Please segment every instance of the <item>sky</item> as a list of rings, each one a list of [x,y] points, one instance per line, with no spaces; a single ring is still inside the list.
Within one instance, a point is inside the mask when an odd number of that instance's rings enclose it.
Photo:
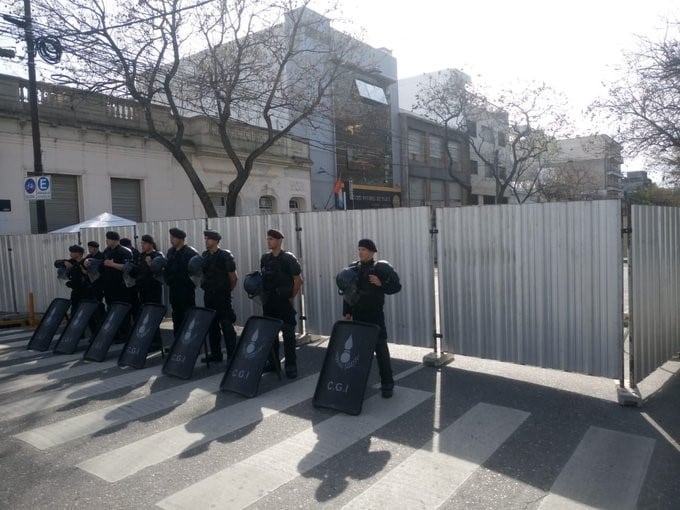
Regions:
[[[566,96],[577,131],[585,133],[613,128],[593,125],[584,111],[592,101],[606,93],[603,82],[616,80],[624,51],[636,49],[640,35],[656,39],[662,37],[668,19],[680,21],[680,0],[573,0],[565,2],[530,0],[505,1],[497,0],[468,1],[448,0],[343,0],[342,17],[348,19],[352,30],[363,30],[362,39],[372,46],[389,48],[397,59],[399,79],[447,68],[461,69],[471,76],[475,83],[492,91],[521,86],[530,82],[544,82]],[[639,159],[624,163],[624,171],[641,169],[643,161]]]
[[[667,19],[680,20],[680,0],[572,0],[568,2],[529,0],[504,1],[498,0],[467,1],[451,0],[339,0],[341,22],[338,26],[358,35],[371,46],[388,48],[397,59],[399,79],[447,68],[461,69],[471,76],[475,84],[492,91],[521,86],[530,82],[544,82],[566,95],[577,132],[605,131],[613,127],[593,126],[583,112],[591,102],[606,92],[603,82],[614,80],[618,76],[616,69],[622,62],[623,51],[635,49],[639,36],[662,37]],[[0,72],[22,73],[21,66],[8,67],[0,60]],[[312,6],[322,13],[329,0],[312,0]],[[642,161],[627,161],[624,171],[638,169]],[[7,7],[7,0],[0,0],[0,5]],[[7,46],[7,40],[0,40],[0,45]]]

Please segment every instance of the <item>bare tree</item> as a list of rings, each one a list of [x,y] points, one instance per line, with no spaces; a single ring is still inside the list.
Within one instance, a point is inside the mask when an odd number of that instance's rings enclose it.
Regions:
[[[638,50],[626,54],[625,59],[624,76],[608,85],[608,96],[591,104],[591,111],[603,115],[612,123],[616,125],[619,131],[617,138],[624,144],[627,154],[632,156],[645,155],[664,172],[668,178],[677,182],[680,178],[680,21],[669,22],[663,38],[659,41],[646,38],[641,39]]]
[[[599,198],[598,193],[600,186],[592,171],[586,164],[573,161],[569,161],[557,166],[551,166],[544,169],[536,183],[536,189],[544,201],[568,201],[583,200]]]
[[[226,155],[235,167],[236,175],[227,187],[226,215],[236,215],[237,197],[250,176],[256,160],[277,143],[282,143],[305,121],[311,128],[330,109],[329,90],[348,62],[356,63],[362,59],[355,40],[331,29],[329,19],[306,9],[311,0],[142,0],[131,10],[104,0],[39,0],[44,18],[55,21],[70,57],[57,79],[61,82],[134,99],[142,108],[149,134],[169,151],[181,165],[195,189],[209,218],[218,214],[187,153],[187,118],[194,116],[206,116],[214,123]]]
[[[236,177],[229,183],[225,210],[228,216],[235,214],[238,195],[252,172],[256,160],[270,148],[304,124],[306,128],[315,129],[315,123],[331,113],[330,87],[347,71],[350,64],[357,65],[362,59],[359,47],[353,39],[330,28],[330,19],[307,9],[310,0],[281,0],[265,3],[248,0],[235,0],[231,2],[216,2],[196,15],[205,50],[189,58],[183,71],[183,104],[187,109],[198,111],[215,120],[223,148],[235,167]],[[244,150],[238,150],[233,129],[235,122],[262,127],[261,135]]]
[[[454,69],[448,69],[429,76],[426,82],[420,84],[417,91],[413,108],[415,112],[423,115],[430,120],[443,126],[447,160],[447,170],[450,177],[465,190],[466,196],[464,202],[468,202],[472,190],[469,180],[469,175],[458,170],[454,156],[451,152],[451,142],[458,140],[452,132],[468,134],[466,114],[471,111],[480,107],[485,100],[473,90],[469,78],[463,73]]]
[[[466,134],[472,150],[483,165],[487,177],[493,178],[496,184],[495,199],[497,203],[503,201],[507,191],[511,191],[519,203],[523,202],[536,193],[536,184],[541,171],[555,151],[555,141],[557,134],[565,134],[568,123],[564,108],[564,99],[547,85],[532,86],[520,91],[504,91],[492,100],[472,88],[466,76],[458,71],[451,70],[437,75],[420,88],[414,109],[434,121],[442,124],[447,129],[454,129]]]
[[[141,109],[149,136],[169,151],[185,172],[209,217],[217,216],[215,208],[185,149],[185,120],[179,108],[173,85],[177,79],[184,46],[192,32],[185,20],[189,11],[201,4],[207,4],[208,0],[189,3],[185,0],[142,0],[131,9],[103,0],[38,0],[36,15],[45,28],[60,36],[65,50],[65,57],[60,72],[53,77],[61,83],[134,100]]]

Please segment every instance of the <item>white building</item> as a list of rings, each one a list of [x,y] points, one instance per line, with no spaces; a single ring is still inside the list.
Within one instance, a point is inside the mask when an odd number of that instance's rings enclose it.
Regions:
[[[623,198],[623,191],[621,167],[623,161],[621,153],[622,149],[621,145],[608,136],[601,134],[557,140],[558,150],[550,169],[554,177],[558,177],[572,188],[577,195],[565,198],[569,199],[618,198]]]
[[[39,84],[39,109],[44,173],[52,175],[53,199],[46,202],[48,230],[75,223],[106,211],[138,221],[150,221],[206,217],[204,210],[184,171],[168,151],[145,134],[143,121],[134,103],[94,94],[85,94],[70,88]],[[0,211],[0,234],[26,233],[37,230],[32,204],[23,198],[23,181],[33,169],[32,135],[25,80],[0,74],[0,200],[10,200],[11,210]],[[306,141],[290,137],[283,140],[258,159],[252,174],[239,196],[238,214],[308,210],[311,202],[309,146]],[[222,149],[213,126],[205,117],[195,117],[186,121],[186,151],[219,212],[224,213],[223,200],[236,171]],[[240,125],[232,128],[244,149],[261,135],[256,129]]]

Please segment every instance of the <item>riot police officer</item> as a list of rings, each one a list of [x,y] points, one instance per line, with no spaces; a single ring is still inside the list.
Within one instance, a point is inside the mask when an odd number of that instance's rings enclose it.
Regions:
[[[231,292],[235,288],[238,278],[234,258],[230,251],[220,248],[219,243],[221,239],[220,233],[214,230],[204,230],[206,251],[201,254],[204,260],[201,287],[204,291],[204,301],[205,307],[215,310],[216,314],[213,319],[209,332],[210,354],[206,361],[219,362],[223,360],[223,355],[221,349],[221,331],[224,336],[227,356],[230,360],[236,349],[236,333],[234,327],[236,317],[232,307],[231,298]]]
[[[103,292],[108,311],[114,302],[118,301],[123,302],[130,303],[130,293],[124,282],[123,275],[123,269],[126,263],[130,261],[132,257],[132,252],[120,244],[120,237],[118,232],[112,231],[106,232],[106,241],[107,247],[103,252],[103,262],[100,268]],[[119,329],[117,337],[117,342],[124,342],[129,334],[131,325],[127,317]]]
[[[401,290],[401,285],[397,273],[389,263],[381,260],[376,262],[373,257],[377,251],[375,243],[370,239],[361,239],[358,243],[358,260],[350,264],[350,268],[357,271],[357,294],[350,304],[347,299],[343,301],[343,314],[346,320],[355,320],[375,324],[381,329],[375,351],[381,382],[381,393],[383,398],[392,398],[394,383],[388,346],[384,312],[385,295],[395,294]]]
[[[189,259],[199,254],[195,249],[185,243],[186,233],[177,227],[169,229],[171,247],[167,253],[167,263],[164,272],[165,281],[169,288],[169,300],[172,307],[173,332],[176,337],[179,333],[184,318],[188,309],[195,306],[195,286],[189,275],[188,268]]]
[[[131,251],[132,255],[130,262],[130,268],[129,279],[125,286],[128,288],[129,300],[128,302],[132,305],[131,312],[133,321],[136,321],[141,309],[141,303],[139,295],[139,290],[137,280],[139,276],[139,271],[141,260],[140,252],[137,248],[133,246],[131,239],[127,238],[120,238],[120,245]]]
[[[84,299],[94,299],[95,295],[94,290],[82,264],[84,260],[84,249],[78,245],[73,245],[69,247],[69,259],[63,261],[67,279],[66,286],[71,289],[71,296],[72,310],[75,311],[80,301]]]
[[[151,269],[152,261],[157,257],[163,257],[162,252],[158,251],[156,245],[155,241],[151,235],[146,234],[141,236],[141,251],[139,255],[139,260],[137,274],[137,288],[139,297],[139,301],[143,304],[150,303],[162,304],[162,284],[160,280],[155,277]]]
[[[106,232],[106,241],[107,247],[103,252],[103,262],[101,268],[101,274],[103,293],[108,308],[116,301],[129,302],[129,293],[123,279],[122,271],[125,263],[131,260],[132,256],[132,252],[128,249],[120,245],[120,237],[118,232],[112,231]]]
[[[285,360],[285,371],[288,378],[293,378],[297,377],[295,328],[296,324],[296,311],[293,305],[294,300],[299,292],[303,282],[300,264],[293,253],[281,250],[284,234],[275,229],[269,229],[266,239],[269,252],[262,255],[260,263],[260,269],[263,281],[263,291],[262,295],[264,315],[282,320],[283,322],[282,330]],[[274,352],[279,360],[279,342],[274,343]]]

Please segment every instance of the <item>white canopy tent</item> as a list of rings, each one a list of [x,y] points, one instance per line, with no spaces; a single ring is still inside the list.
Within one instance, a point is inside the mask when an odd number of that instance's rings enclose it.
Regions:
[[[50,233],[78,233],[83,228],[114,227],[135,226],[137,222],[117,216],[107,212],[105,212],[94,217],[77,224],[67,226],[53,231]]]

